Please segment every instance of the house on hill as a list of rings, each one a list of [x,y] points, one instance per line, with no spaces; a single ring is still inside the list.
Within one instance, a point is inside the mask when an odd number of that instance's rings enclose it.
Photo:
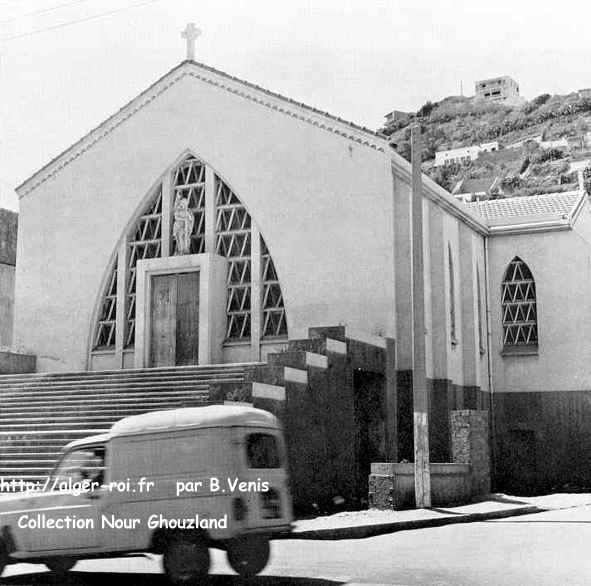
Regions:
[[[477,179],[463,179],[458,182],[452,191],[452,195],[465,203],[487,199],[494,193],[499,195],[503,195],[501,188],[499,176]]]
[[[519,84],[511,77],[506,75],[502,76],[478,81],[475,82],[475,99],[493,102],[499,102],[508,105],[520,105],[525,101],[520,95]]]

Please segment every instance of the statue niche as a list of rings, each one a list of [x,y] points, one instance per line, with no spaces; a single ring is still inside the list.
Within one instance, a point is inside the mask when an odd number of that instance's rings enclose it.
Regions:
[[[185,255],[191,253],[191,236],[195,221],[193,213],[189,208],[189,202],[187,198],[184,198],[177,194],[174,205],[174,213],[173,234],[176,244],[175,251],[175,255]]]

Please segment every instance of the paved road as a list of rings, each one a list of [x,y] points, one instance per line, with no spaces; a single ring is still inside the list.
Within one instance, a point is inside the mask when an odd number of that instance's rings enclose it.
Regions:
[[[348,583],[411,585],[425,584],[442,586],[447,585],[586,585],[591,584],[591,506],[480,523],[452,525],[444,527],[403,532],[360,540],[331,541],[304,541],[288,540],[274,543],[272,560],[263,575],[250,583],[257,586],[280,585],[328,585]],[[81,562],[71,574],[67,584],[86,586],[135,584],[149,586],[164,586],[165,580],[159,573],[159,559],[142,559]],[[23,564],[6,569],[2,583],[17,585],[41,585],[62,583],[41,572],[43,567]],[[226,564],[222,552],[213,551],[211,586],[241,584]]]

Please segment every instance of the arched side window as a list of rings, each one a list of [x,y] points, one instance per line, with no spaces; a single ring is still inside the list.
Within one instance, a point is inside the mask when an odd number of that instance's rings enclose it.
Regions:
[[[455,286],[454,269],[453,256],[450,243],[448,246],[448,259],[449,281],[449,306],[450,328],[450,334],[451,342],[453,345],[457,344],[456,316],[455,297]]]
[[[477,309],[478,331],[478,337],[479,351],[481,354],[485,353],[484,332],[483,314],[482,303],[481,285],[480,276],[480,270],[478,264],[476,267],[476,277],[477,299]]]
[[[503,342],[505,348],[526,347],[537,347],[538,343],[536,288],[533,276],[529,268],[519,257],[515,257],[509,264],[504,276],[502,284]]]
[[[191,236],[191,254],[212,252],[228,258],[226,318],[226,341],[249,343],[253,316],[260,325],[258,330],[261,339],[286,338],[288,333],[283,297],[274,264],[266,244],[239,198],[214,170],[192,155],[188,155],[171,172],[169,180],[158,184],[125,237],[126,245],[125,261],[116,257],[103,292],[93,335],[92,350],[116,351],[116,333],[121,327],[123,348],[133,348],[135,339],[136,305],[136,273],[138,261],[176,254],[176,244],[172,234],[172,218],[165,222],[164,209],[172,210],[177,196],[186,199],[195,219]],[[124,299],[117,299],[117,274],[125,284]],[[213,218],[210,228],[211,246],[206,243],[206,217]],[[123,324],[117,323],[117,306],[119,302],[124,310]],[[253,274],[253,250],[256,257],[259,274]],[[251,300],[251,294],[256,286],[260,299]],[[124,270],[118,269],[118,262],[123,265]]]

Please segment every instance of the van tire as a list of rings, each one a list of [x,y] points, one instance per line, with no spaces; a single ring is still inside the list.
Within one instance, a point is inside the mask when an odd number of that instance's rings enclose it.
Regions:
[[[175,585],[183,585],[194,584],[198,579],[202,579],[206,577],[209,571],[210,565],[210,556],[207,544],[203,538],[197,537],[174,536],[167,540],[162,561],[164,571],[169,581]]]
[[[270,557],[270,544],[268,538],[258,537],[248,537],[234,539],[227,545],[227,555],[228,561],[233,570],[242,577],[246,578],[253,577],[261,572],[267,564]]]
[[[76,558],[68,557],[56,557],[54,558],[48,559],[44,562],[50,571],[59,576],[63,576],[69,572],[73,568],[77,562]]]
[[[7,549],[5,544],[1,537],[0,539],[0,575],[1,577],[4,570],[4,569],[8,563],[8,558]]]

